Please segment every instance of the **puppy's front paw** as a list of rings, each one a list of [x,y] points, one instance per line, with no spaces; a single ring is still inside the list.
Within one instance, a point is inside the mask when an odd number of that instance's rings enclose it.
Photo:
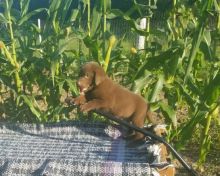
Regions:
[[[81,95],[77,97],[73,100],[73,101],[75,105],[81,105],[85,103],[86,101],[85,96]]]
[[[90,107],[89,103],[86,103],[80,106],[80,110],[83,112],[88,112],[92,110],[91,105]]]
[[[76,104],[74,102],[74,98],[72,97],[68,97],[65,99],[65,103],[69,105]]]

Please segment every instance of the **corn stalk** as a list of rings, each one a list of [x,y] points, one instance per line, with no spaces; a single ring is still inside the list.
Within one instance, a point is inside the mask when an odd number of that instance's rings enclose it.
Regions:
[[[105,46],[106,37],[107,23],[107,18],[106,20],[107,16],[106,12],[107,6],[107,2],[106,1],[108,0],[103,0],[103,10],[102,8],[103,14],[103,23],[102,27],[103,37],[103,46],[102,51],[103,49],[102,53],[103,51],[103,55],[104,57],[106,47]]]
[[[88,35],[90,38],[91,34],[91,16],[90,18],[91,11],[90,13],[91,9],[90,4],[90,0],[87,0],[87,23]]]
[[[176,25],[176,8],[177,0],[173,0],[173,12],[172,16],[173,26],[174,31],[173,32],[173,40],[177,40],[178,39],[178,35],[177,34],[176,29],[178,29]]]
[[[106,73],[109,64],[111,53],[113,47],[116,40],[116,38],[114,35],[110,37],[109,40],[109,44],[106,55],[104,65],[104,69]]]
[[[219,54],[218,54],[220,51],[220,3],[217,2],[217,0],[214,0],[214,3],[215,9],[217,13],[217,20],[216,29],[214,41],[213,44],[214,42],[213,46],[213,50],[216,58],[219,58]]]
[[[217,31],[220,31],[220,2],[219,4],[217,0],[214,0],[215,10],[216,8],[217,14],[217,26],[216,24]]]
[[[208,18],[208,12],[211,8],[213,3],[213,0],[207,0],[209,1],[203,0],[203,10],[202,15],[199,21],[199,24],[193,38],[192,46],[189,57],[189,61],[187,67],[186,73],[184,78],[184,82],[185,84],[190,76],[192,69],[193,63],[195,59],[197,52],[199,49],[200,44],[203,38],[204,31],[206,26],[207,16]]]
[[[202,132],[202,139],[200,147],[199,163],[201,164],[205,162],[207,153],[209,152],[210,148],[211,141],[211,137],[209,134],[210,127],[211,123],[211,120],[215,118],[218,118],[219,114],[219,110],[220,102],[217,101],[219,101],[220,93],[220,70],[211,82],[210,80],[210,82],[206,88],[203,96],[205,101],[205,103],[209,108],[210,109],[205,119],[205,124],[204,128]]]
[[[8,0],[5,1],[6,7],[6,16],[8,21],[8,25],[10,37],[11,42],[12,54],[11,54],[5,46],[3,42],[1,44],[4,51],[6,57],[14,68],[15,68],[14,76],[17,92],[20,93],[21,91],[22,81],[19,75],[19,71],[20,67],[18,61],[17,63],[17,58],[16,51],[14,33],[13,34],[12,20],[10,12],[10,9]]]

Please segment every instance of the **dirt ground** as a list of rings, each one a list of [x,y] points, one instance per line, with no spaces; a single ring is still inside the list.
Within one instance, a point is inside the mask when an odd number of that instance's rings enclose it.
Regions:
[[[180,152],[181,155],[187,163],[191,166],[198,172],[199,176],[220,176],[220,139],[216,140],[215,139],[211,145],[211,149],[207,156],[206,161],[203,165],[199,167],[196,161],[198,160],[199,152],[199,144],[194,141],[189,142],[189,143],[185,148],[184,150]],[[177,172],[176,176],[189,176],[189,174],[176,159],[172,161],[176,166]],[[216,129],[217,131],[213,130],[211,130],[215,132],[219,131]]]
[[[199,176],[220,176],[220,149],[211,150],[207,157],[207,161],[206,162],[203,166],[199,167],[197,166],[196,162],[198,155],[198,147],[195,147],[189,146],[189,148],[181,153],[186,162],[191,166],[198,172]],[[176,176],[189,176],[189,174],[186,170],[186,169],[182,167],[180,163],[178,161],[174,160],[174,162],[176,166],[177,172]]]

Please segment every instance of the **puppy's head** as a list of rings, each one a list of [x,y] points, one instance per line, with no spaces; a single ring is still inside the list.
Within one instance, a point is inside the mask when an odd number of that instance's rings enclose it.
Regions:
[[[89,62],[82,66],[80,73],[80,77],[78,81],[77,80],[77,84],[80,90],[80,93],[83,94],[94,88],[94,87],[98,85],[107,77],[103,69],[98,63],[94,62]]]

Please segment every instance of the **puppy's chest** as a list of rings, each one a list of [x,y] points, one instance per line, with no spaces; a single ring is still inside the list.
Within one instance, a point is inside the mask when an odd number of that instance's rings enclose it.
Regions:
[[[99,89],[97,88],[95,89],[94,89],[86,93],[86,96],[85,94],[87,101],[89,101],[95,99],[102,99],[106,96],[107,92],[107,91],[102,90],[104,89]]]

